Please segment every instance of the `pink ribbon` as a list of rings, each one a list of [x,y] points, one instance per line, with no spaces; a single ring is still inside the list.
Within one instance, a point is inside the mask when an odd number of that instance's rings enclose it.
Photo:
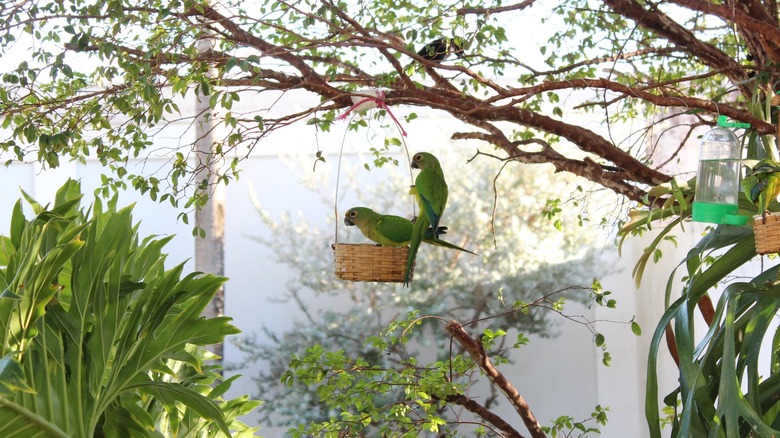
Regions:
[[[382,90],[374,90],[376,97],[366,97],[356,102],[351,106],[341,115],[337,116],[336,120],[344,120],[353,111],[362,105],[368,103],[374,103],[377,108],[383,109],[388,113],[403,136],[407,136],[407,134],[384,100],[385,96],[385,92]]]

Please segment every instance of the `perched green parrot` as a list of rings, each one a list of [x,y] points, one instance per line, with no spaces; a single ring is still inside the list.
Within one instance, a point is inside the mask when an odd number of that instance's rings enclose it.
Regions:
[[[746,175],[741,184],[743,192],[751,202],[758,206],[758,214],[761,214],[764,221],[765,222],[769,204],[772,200],[775,200],[780,193],[780,165],[769,159],[763,159],[756,164]]]
[[[345,213],[344,222],[347,226],[357,226],[364,235],[371,240],[383,246],[409,246],[414,225],[411,220],[398,216],[380,214],[367,207],[355,207],[350,209]],[[421,241],[430,244],[462,251],[476,255],[475,253],[443,240],[434,237],[433,228],[427,228]],[[437,234],[445,234],[448,227],[439,227]]]
[[[414,261],[425,231],[430,225],[434,231],[434,239],[438,238],[438,227],[447,202],[448,190],[441,167],[437,158],[428,152],[421,152],[414,155],[411,165],[412,168],[420,169],[420,173],[416,176],[414,188],[409,192],[414,194],[420,207],[420,212],[415,222],[411,238],[404,285],[408,285],[410,274]]]

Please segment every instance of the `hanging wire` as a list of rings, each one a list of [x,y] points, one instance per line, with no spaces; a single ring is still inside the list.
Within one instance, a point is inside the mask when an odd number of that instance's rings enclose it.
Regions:
[[[410,189],[414,184],[414,180],[411,165],[411,158],[405,138],[407,134],[395,116],[384,101],[385,92],[383,90],[373,90],[377,97],[366,97],[356,102],[335,119],[340,120],[344,120],[358,107],[366,103],[374,103],[377,108],[385,110],[392,119],[401,134],[401,141],[406,154],[409,173],[411,182]],[[339,214],[338,209],[338,199],[340,183],[341,167],[346,138],[350,124],[353,120],[356,114],[354,112],[350,117],[349,121],[346,125],[340,148],[337,170],[336,188],[334,202],[334,218],[335,216],[334,237],[335,243],[338,243]],[[412,207],[413,217],[416,217],[416,201],[413,197],[412,202]]]
[[[406,154],[407,160],[407,164],[408,164],[407,168],[409,172],[410,180],[410,190],[414,185],[415,181],[414,180],[411,164],[411,159],[408,147],[405,140],[405,136],[402,136],[401,139]],[[417,205],[415,196],[412,200],[413,207],[412,209],[413,213],[413,217],[416,217],[416,207]]]
[[[339,243],[338,242],[339,214],[338,209],[338,198],[340,182],[341,171],[341,167],[343,155],[343,151],[347,134],[349,127],[349,125],[354,117],[354,115],[350,118],[350,122],[346,125],[344,134],[342,138],[337,168],[337,174],[335,195],[334,204],[335,228],[334,239],[335,243]]]

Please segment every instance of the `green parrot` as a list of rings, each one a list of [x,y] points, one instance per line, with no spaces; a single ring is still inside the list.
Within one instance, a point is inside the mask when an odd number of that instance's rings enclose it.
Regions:
[[[780,192],[780,165],[774,161],[768,158],[760,161],[747,173],[741,184],[743,192],[751,202],[758,206],[758,214],[761,214],[764,221],[765,222],[770,202],[776,199]]]
[[[344,222],[347,226],[357,226],[365,237],[383,246],[409,246],[414,225],[411,220],[398,216],[380,214],[367,207],[355,207],[350,209],[345,213]],[[466,252],[475,255],[475,253],[443,240],[434,237],[433,229],[428,227],[421,241],[430,244]],[[437,234],[445,234],[448,227],[439,227]]]
[[[420,169],[420,173],[416,177],[414,186],[410,192],[415,196],[420,207],[420,213],[415,222],[411,238],[406,270],[404,285],[408,285],[410,274],[414,261],[425,231],[430,225],[434,231],[434,239],[438,239],[438,227],[447,202],[448,190],[441,167],[437,158],[428,152],[421,152],[414,155],[410,167]]]

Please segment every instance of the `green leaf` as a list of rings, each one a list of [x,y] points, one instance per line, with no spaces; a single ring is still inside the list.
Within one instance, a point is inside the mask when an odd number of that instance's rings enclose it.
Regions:
[[[97,198],[88,214],[78,208],[81,197],[76,183],[70,181],[60,189],[53,208],[40,210],[32,221],[18,220],[18,248],[9,249],[11,238],[0,239],[8,264],[0,273],[0,282],[9,277],[13,282],[3,286],[5,299],[0,298],[0,329],[6,356],[0,363],[0,393],[15,397],[13,403],[0,396],[0,429],[12,425],[26,436],[44,436],[43,429],[51,436],[130,436],[156,434],[174,434],[179,426],[191,430],[209,428],[249,430],[231,415],[255,403],[245,399],[236,399],[225,405],[216,404],[220,393],[226,392],[231,380],[219,386],[212,399],[205,395],[211,390],[204,381],[213,378],[213,365],[204,366],[202,346],[223,341],[226,335],[239,332],[224,318],[204,318],[200,314],[226,279],[194,272],[182,278],[183,264],[166,271],[163,246],[174,237],[139,239],[132,218],[132,206],[117,211],[116,197],[105,203]],[[147,405],[149,394],[139,390],[141,385],[161,398],[151,411],[139,408]],[[21,396],[23,390],[33,395]]]
[[[158,400],[167,406],[175,406],[176,402],[180,402],[190,408],[203,418],[213,421],[226,435],[230,436],[230,431],[225,421],[219,406],[212,400],[191,389],[178,385],[174,385],[163,382],[148,382],[143,384],[139,384],[134,387]]]
[[[4,289],[0,294],[0,299],[4,299],[19,300],[23,299],[23,296],[14,293],[9,289]]]
[[[61,438],[72,438],[72,436],[64,432],[54,424],[50,422],[23,406],[15,402],[4,397],[0,397],[0,424],[3,429],[11,431],[15,433],[23,434],[22,436],[34,438],[40,437]]]
[[[12,211],[10,233],[10,239],[11,243],[14,248],[19,248],[21,244],[22,235],[25,225],[25,220],[21,204],[21,199],[15,203]]]
[[[0,358],[0,397],[13,398],[17,391],[34,394],[36,391],[27,384],[25,375],[21,366],[11,354]]]

